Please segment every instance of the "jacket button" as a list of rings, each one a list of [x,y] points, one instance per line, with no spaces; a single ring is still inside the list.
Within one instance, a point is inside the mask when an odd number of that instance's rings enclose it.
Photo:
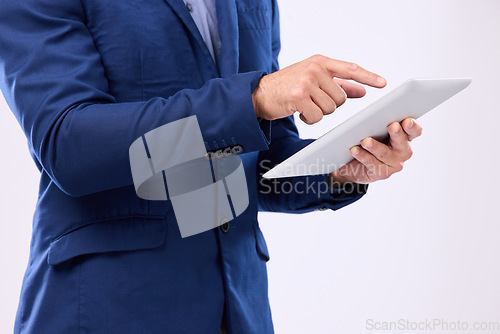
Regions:
[[[193,8],[191,4],[192,3],[186,2],[186,7],[189,12],[192,12],[193,10]]]
[[[228,157],[233,155],[232,150],[231,152],[231,147],[228,147],[224,149],[223,152],[222,151],[224,157]]]
[[[220,149],[216,151],[212,154],[212,157],[215,157],[216,159],[220,159],[224,158],[224,155],[222,149]]]
[[[229,224],[229,220],[225,218],[224,217],[221,221],[221,223],[220,228],[223,233],[227,233],[229,230],[230,225]]]
[[[231,152],[233,155],[237,155],[242,153],[243,151],[243,147],[240,145],[236,145],[231,148]]]

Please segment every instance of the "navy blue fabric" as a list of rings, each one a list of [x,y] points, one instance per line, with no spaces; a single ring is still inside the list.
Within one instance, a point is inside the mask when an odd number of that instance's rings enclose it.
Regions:
[[[259,208],[272,211],[303,212],[325,207],[336,209],[355,200],[361,196],[338,199],[328,194],[309,194],[285,196],[279,194],[259,195],[257,166],[260,159],[280,160],[309,143],[299,138],[292,118],[258,124],[250,96],[262,76],[278,69],[279,33],[277,4],[270,0],[216,0],[222,46],[217,68],[182,0],[115,1],[101,0],[26,0],[22,1],[0,0],[0,89],[26,135],[30,151],[41,173],[38,203],[34,215],[31,249],[15,325],[15,333],[218,333],[225,308],[229,333],[273,333],[267,290],[266,261],[270,258],[256,218]],[[231,223],[228,234],[216,229],[185,239],[181,238],[170,202],[140,200],[134,191],[127,150],[133,141],[154,128],[189,115],[196,115],[208,150],[234,145],[243,146],[242,158],[247,178],[250,202],[248,209]],[[314,182],[327,182],[320,177],[310,177]]]

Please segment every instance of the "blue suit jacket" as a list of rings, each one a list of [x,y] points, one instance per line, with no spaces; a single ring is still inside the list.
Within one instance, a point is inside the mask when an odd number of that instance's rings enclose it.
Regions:
[[[270,258],[257,221],[257,210],[304,212],[322,208],[337,209],[359,198],[306,191],[306,180],[325,185],[324,176],[293,178],[296,192],[284,196],[274,192],[259,192],[257,164],[264,158],[275,164],[309,143],[299,138],[292,118],[258,124],[250,96],[263,74],[278,70],[277,56],[280,48],[277,4],[271,0],[216,0],[222,47],[218,67],[214,62],[182,0],[62,0],[55,3],[50,0],[0,1],[0,86],[9,105],[27,136],[30,151],[41,173],[39,196],[34,218],[31,250],[15,326],[15,333],[218,333],[224,308],[227,313],[229,333],[269,333],[273,331],[267,293],[266,261]],[[140,200],[134,191],[127,152],[132,142],[147,132],[166,123],[196,114],[208,151],[236,144],[243,146],[242,158],[248,183],[250,203],[246,211],[231,223],[228,234],[216,229],[185,239],[181,239],[170,202]]]

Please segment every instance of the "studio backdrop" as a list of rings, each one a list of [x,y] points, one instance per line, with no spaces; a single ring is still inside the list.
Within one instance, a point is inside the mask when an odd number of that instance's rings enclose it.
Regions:
[[[423,117],[424,135],[413,142],[414,156],[400,173],[370,186],[367,195],[357,202],[336,212],[324,211],[301,215],[270,213],[260,214],[260,223],[266,237],[271,259],[268,263],[271,301],[275,330],[278,334],[323,333],[381,333],[384,326],[399,326],[386,333],[428,333],[431,322],[435,332],[456,328],[455,334],[468,325],[469,333],[500,333],[500,246],[499,189],[500,77],[500,2],[495,0],[349,0],[280,0],[282,48],[280,63],[284,67],[315,54],[354,62],[385,77],[389,85],[381,90],[370,88],[363,99],[351,100],[313,127],[296,120],[303,138],[316,138],[409,78],[436,77],[470,77],[474,80],[467,89]],[[22,279],[28,260],[32,216],[37,196],[39,173],[29,155],[25,137],[2,98],[0,102],[0,176],[0,269],[0,333],[12,332]]]

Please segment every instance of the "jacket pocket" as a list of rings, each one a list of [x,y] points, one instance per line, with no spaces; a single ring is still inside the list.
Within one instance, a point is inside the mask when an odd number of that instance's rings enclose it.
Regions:
[[[166,236],[166,222],[164,217],[127,217],[113,220],[94,222],[69,232],[58,237],[52,241],[49,248],[47,261],[49,265],[56,265],[76,257],[83,255],[108,252],[127,251],[150,249],[158,247],[164,243]]]
[[[269,5],[269,1],[257,0],[252,0],[250,1],[237,1],[238,24],[240,31],[251,30],[271,30],[272,22],[272,10]]]
[[[254,223],[253,225],[255,236],[257,253],[267,262],[270,258],[266,242],[264,236],[257,223]]]

